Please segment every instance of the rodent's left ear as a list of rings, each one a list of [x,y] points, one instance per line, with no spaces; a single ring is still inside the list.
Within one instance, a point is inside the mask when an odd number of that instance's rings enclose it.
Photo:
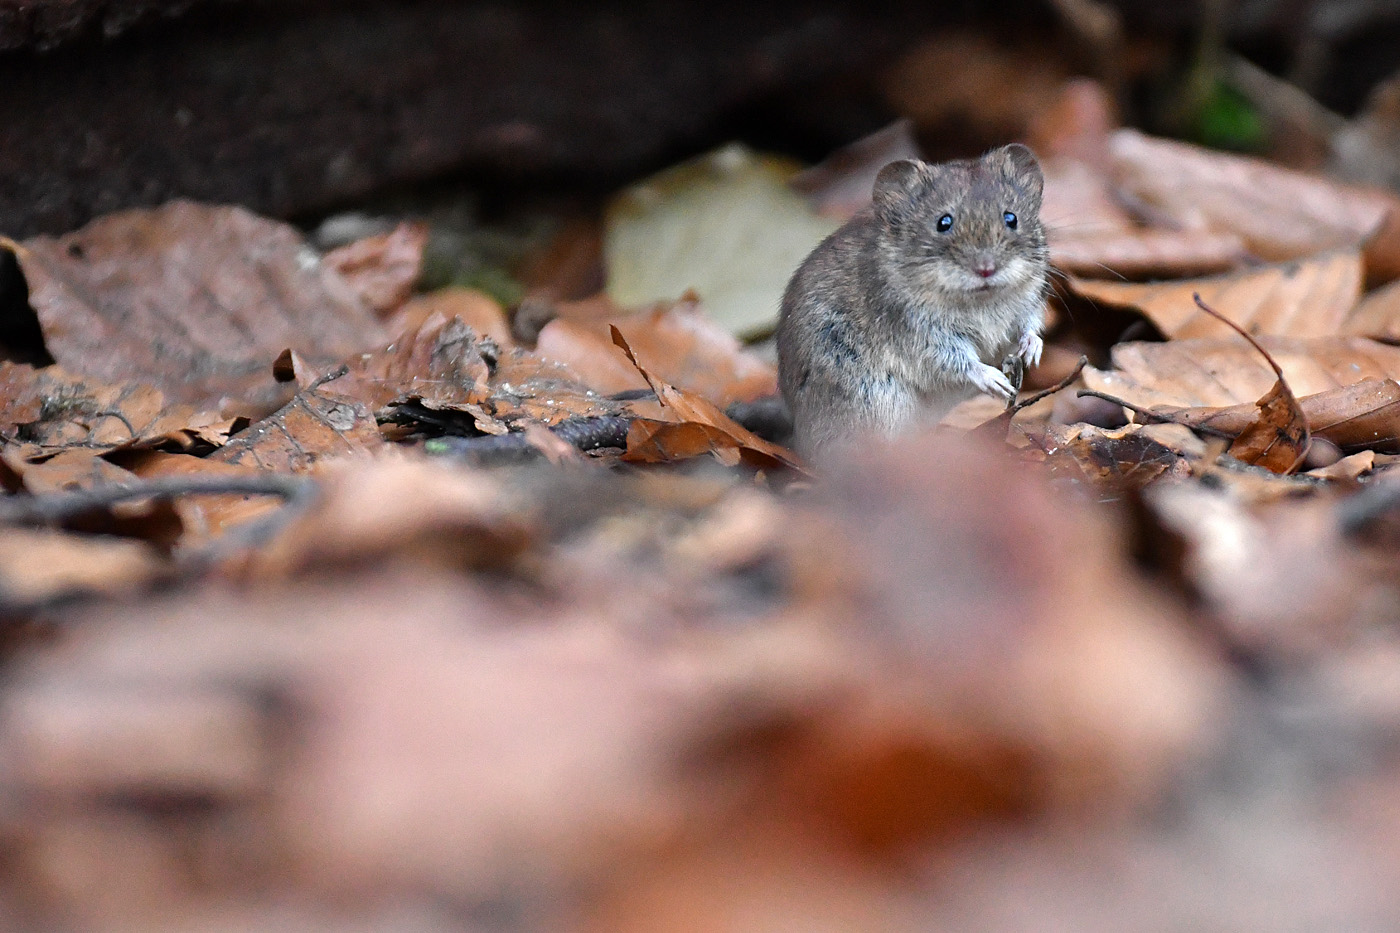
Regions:
[[[898,160],[885,165],[878,174],[873,187],[872,198],[878,216],[889,222],[896,222],[907,216],[917,199],[932,177],[927,163],[916,160]]]
[[[1023,144],[1013,143],[991,151],[984,156],[984,161],[1002,168],[1008,178],[1014,183],[1024,188],[1037,200],[1042,197],[1044,181],[1040,163],[1032,150]]]

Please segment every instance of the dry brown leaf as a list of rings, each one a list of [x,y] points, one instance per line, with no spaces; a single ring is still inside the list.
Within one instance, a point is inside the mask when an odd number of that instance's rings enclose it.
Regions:
[[[1060,463],[1067,459],[1073,462],[1074,468],[1098,484],[1114,489],[1127,490],[1141,489],[1165,475],[1180,478],[1190,475],[1189,460],[1198,459],[1204,452],[1204,446],[1189,429],[1175,425],[1128,424],[1121,428],[1107,429],[1082,423],[1068,425],[1046,424],[1043,445],[1048,449],[1052,471],[1061,472],[1064,468]]]
[[[1067,160],[1101,168],[1108,160],[1108,141],[1110,134],[1118,125],[1115,106],[1109,94],[1098,81],[1085,78],[1074,78],[1064,83],[1053,102],[1037,114],[1027,129],[1026,141],[1044,161]]]
[[[1315,437],[1325,439],[1346,451],[1361,448],[1391,448],[1400,437],[1400,385],[1391,379],[1367,379],[1354,384],[1300,398],[1299,403]],[[1256,405],[1241,404],[1227,407],[1180,408],[1171,406],[1157,406],[1152,411],[1176,423],[1231,437],[1237,436],[1256,418]]]
[[[1308,420],[1276,361],[1249,333],[1213,309],[1197,295],[1193,297],[1198,308],[1229,326],[1258,353],[1277,378],[1270,391],[1257,401],[1255,417],[1245,426],[1229,447],[1228,453],[1242,462],[1262,467],[1278,474],[1292,473],[1303,461],[1310,449],[1310,432]]]
[[[101,450],[76,448],[62,449],[56,453],[29,445],[9,445],[0,450],[0,474],[5,476],[5,485],[13,492],[23,492],[33,497],[57,496],[70,492],[139,485],[139,476],[122,465],[109,461]],[[163,500],[128,500],[108,505],[96,505],[86,510],[56,518],[55,524],[79,533],[139,539],[166,552],[181,538],[184,526],[180,512],[173,503]],[[134,456],[144,456],[150,452],[139,452]]]
[[[1217,484],[1161,483],[1147,490],[1145,501],[1164,530],[1179,538],[1184,550],[1180,569],[1219,619],[1225,633],[1237,647],[1272,657],[1298,658],[1316,655],[1325,645],[1343,640],[1367,600],[1376,598],[1373,584],[1368,582],[1355,550],[1344,545],[1344,533],[1330,504],[1319,498],[1280,498],[1257,507],[1250,499],[1223,491]]]
[[[20,480],[23,488],[34,495],[89,488],[114,483],[128,483],[135,479],[133,474],[101,457],[103,450],[78,448],[54,450],[24,444],[9,444],[0,449],[0,457],[9,471]]]
[[[1087,387],[1115,396],[1140,407],[1219,408],[1251,403],[1269,390],[1275,378],[1268,366],[1238,339],[1201,339],[1154,343],[1125,343],[1112,349],[1113,370],[1100,371],[1088,366],[1084,374]],[[1265,336],[1259,341],[1278,363],[1296,395],[1313,395],[1371,379],[1394,380],[1400,377],[1400,349],[1357,337],[1333,337],[1304,340]]]
[[[894,112],[910,118],[919,128],[956,126],[977,139],[998,140],[1020,137],[1032,120],[1055,102],[1065,81],[1075,70],[1056,44],[964,31],[948,28],[916,44],[883,73],[882,88]]]
[[[1247,257],[1243,242],[1236,234],[1132,228],[1124,230],[1080,232],[1072,228],[1064,232],[1050,231],[1051,260],[1056,267],[1086,279],[1103,278],[1125,278],[1138,280],[1154,278],[1211,275],[1235,268]]]
[[[622,458],[644,462],[668,462],[711,453],[730,466],[742,462],[759,468],[770,469],[785,467],[800,472],[805,472],[796,455],[784,448],[760,438],[732,420],[712,403],[702,397],[670,385],[652,375],[640,363],[620,331],[613,325],[611,337],[646,380],[660,403],[674,421],[654,422],[644,419],[635,419],[629,428],[627,449]]]
[[[1042,161],[1045,182],[1040,218],[1045,228],[1053,252],[1060,244],[1074,238],[1131,234],[1141,226],[1118,201],[1108,180],[1101,171],[1084,162],[1061,157]]]
[[[935,834],[962,823],[1048,808],[1087,808],[1101,815],[1126,801],[1149,798],[1170,781],[1171,765],[1207,728],[1215,675],[1208,663],[1127,570],[1118,548],[1101,546],[1113,530],[1052,494],[1049,486],[992,446],[933,432],[863,449],[833,468],[815,493],[840,523],[823,534],[809,534],[813,573],[829,581],[819,601],[838,629],[855,635],[856,647],[877,645],[882,690],[862,703],[834,710],[824,754],[795,762],[792,794],[817,791],[818,810],[870,843],[892,845],[920,831]],[[916,789],[932,785],[950,791],[924,799]],[[1023,796],[1026,786],[1039,786],[1041,793]],[[1096,751],[1069,738],[1089,738]],[[872,786],[889,792],[863,796]]]
[[[370,461],[350,460],[329,464],[317,473],[323,485],[316,504],[250,559],[251,574],[281,576],[345,566],[369,566],[409,554],[421,564],[444,565],[453,570],[466,566],[499,566],[507,563],[531,540],[534,530],[531,519],[488,472],[471,472],[455,464],[392,457]]]
[[[49,448],[77,446],[88,448],[146,447],[169,446],[188,450],[199,444],[220,445],[235,421],[212,412],[168,401],[160,390],[142,383],[109,384],[95,379],[82,379],[54,365],[39,369],[26,365],[0,361],[0,431]]]
[[[1108,144],[1115,175],[1122,188],[1180,228],[1239,234],[1253,253],[1270,261],[1298,260],[1325,251],[1358,250],[1381,226],[1398,201],[1384,192],[1352,187],[1318,176],[1282,168],[1260,160],[1217,152],[1124,129],[1113,133]],[[1209,304],[1238,321],[1231,311],[1206,297]]]
[[[1376,464],[1376,453],[1371,450],[1363,450],[1342,458],[1327,466],[1316,468],[1306,471],[1306,475],[1341,483],[1350,483],[1373,470]]]
[[[1362,278],[1361,259],[1356,251],[1340,251],[1297,262],[1283,263],[1216,277],[1152,283],[1132,283],[1071,279],[1072,291],[1090,301],[1140,311],[1166,336],[1177,339],[1230,334],[1230,328],[1196,308],[1192,295],[1198,292],[1206,303],[1253,334],[1295,337],[1319,337],[1337,334],[1360,298]]]
[[[67,597],[101,594],[109,596],[128,594],[150,585],[168,573],[168,566],[151,546],[143,542],[109,536],[86,536],[43,530],[6,528],[0,536],[0,605],[10,610]]]
[[[1365,244],[1364,252],[1368,286],[1375,287],[1400,278],[1400,203],[1394,203],[1381,227]]]
[[[71,373],[121,384],[129,380],[155,385],[173,400],[217,408],[223,396],[262,401],[279,395],[269,367],[283,349],[293,347],[314,361],[329,363],[384,341],[383,329],[342,278],[318,262],[300,234],[287,225],[259,217],[243,209],[176,201],[159,208],[113,213],[63,237],[36,237],[21,243],[0,241],[18,259],[51,356]]]
[[[323,459],[350,454],[364,453],[384,443],[371,411],[357,398],[333,392],[334,382],[324,387],[301,391],[284,407],[231,438],[228,443],[208,457],[216,462],[275,472],[304,472]]]
[[[401,333],[393,343],[381,349],[354,358],[346,375],[328,384],[335,392],[353,396],[377,413],[393,402],[411,399],[420,401],[428,408],[466,410],[485,401],[488,394],[486,383],[491,371],[486,358],[494,355],[494,350],[482,344],[476,332],[459,318],[449,319],[433,313],[415,330]]]
[[[274,498],[267,496],[239,495],[200,495],[180,497],[171,504],[183,527],[180,542],[182,547],[193,547],[212,539],[236,526],[268,515],[283,506]],[[226,463],[211,458],[153,451],[142,451],[123,459],[123,465],[137,477],[146,480],[186,477],[245,477],[263,472],[260,467]]]
[[[537,350],[542,356],[564,363],[585,383],[596,391],[611,395],[648,389],[647,384],[631,363],[596,328],[570,318],[557,317],[545,325],[540,332],[536,344]]]
[[[322,259],[323,266],[340,274],[364,303],[382,316],[389,314],[407,301],[420,274],[429,231],[425,224],[402,222],[390,232],[365,238],[330,251]]]
[[[624,411],[622,403],[611,400],[580,380],[569,366],[541,355],[518,348],[501,354],[491,374],[489,408],[491,414],[504,428],[531,423],[554,425],[571,418],[617,415]],[[490,433],[499,433],[487,429],[478,417],[478,426]]]
[[[1263,467],[1275,473],[1286,474],[1293,472],[1307,454],[1310,436],[1306,418],[1296,399],[1281,375],[1273,388],[1256,402],[1256,415],[1230,446],[1228,454],[1243,462]]]
[[[776,369],[742,347],[738,340],[711,321],[694,295],[642,312],[627,312],[594,301],[579,309],[565,308],[539,332],[537,353],[564,362],[585,382],[601,392],[611,393],[647,388],[647,383],[611,342],[609,327],[617,326],[659,379],[697,394],[723,408],[735,401],[749,401],[777,393]]]
[[[1342,333],[1367,337],[1392,343],[1400,343],[1400,281],[1396,281],[1371,292],[1364,297],[1342,327]]]
[[[385,325],[387,330],[396,337],[421,330],[429,318],[437,314],[447,320],[459,318],[479,336],[494,341],[498,347],[505,349],[514,346],[505,312],[496,299],[474,288],[448,287],[412,298],[388,318]]]

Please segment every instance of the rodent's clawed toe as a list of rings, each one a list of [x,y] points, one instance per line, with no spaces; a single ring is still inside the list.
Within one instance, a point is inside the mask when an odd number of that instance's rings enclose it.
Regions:
[[[1028,368],[1038,365],[1042,356],[1044,344],[1040,335],[1034,332],[1028,332],[1022,335],[1018,344],[1018,354],[1025,362]]]
[[[1010,381],[1002,371],[989,365],[980,364],[970,373],[972,383],[980,391],[1004,399],[1012,399],[1016,393]]]

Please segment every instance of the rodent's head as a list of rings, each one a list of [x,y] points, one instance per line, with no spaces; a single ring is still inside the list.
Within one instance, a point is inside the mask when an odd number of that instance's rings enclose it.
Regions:
[[[1041,279],[1046,266],[1046,244],[1039,216],[1043,190],[1043,174],[1032,150],[1015,143],[990,151],[979,159],[935,164],[911,160],[894,161],[881,170],[874,185],[873,201],[885,246],[884,252],[916,290],[991,295]]]

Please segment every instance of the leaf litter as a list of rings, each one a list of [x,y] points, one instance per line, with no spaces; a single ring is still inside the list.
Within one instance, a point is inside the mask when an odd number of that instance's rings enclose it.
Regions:
[[[890,442],[871,440],[823,472],[810,472],[757,415],[776,387],[772,358],[731,335],[763,330],[762,275],[719,287],[713,265],[670,262],[700,239],[727,243],[720,206],[782,205],[730,221],[750,234],[791,223],[784,251],[858,208],[876,162],[918,151],[909,126],[897,124],[789,185],[790,168],[745,155],[746,166],[689,166],[607,233],[613,275],[606,295],[544,287],[515,309],[465,287],[414,295],[426,237],[413,221],[320,256],[290,227],[236,210],[184,203],[103,218],[73,235],[11,243],[48,356],[0,364],[0,603],[7,675],[0,687],[0,916],[14,929],[332,929],[697,930],[1153,929],[1232,917],[1236,927],[1351,929],[1400,917],[1395,885],[1397,735],[1400,356],[1385,229],[1388,195],[1116,128],[1101,91],[1082,79],[1068,84],[1040,124],[1055,263],[1073,273],[1047,339],[1048,397],[1007,410],[978,432],[948,424]]]

